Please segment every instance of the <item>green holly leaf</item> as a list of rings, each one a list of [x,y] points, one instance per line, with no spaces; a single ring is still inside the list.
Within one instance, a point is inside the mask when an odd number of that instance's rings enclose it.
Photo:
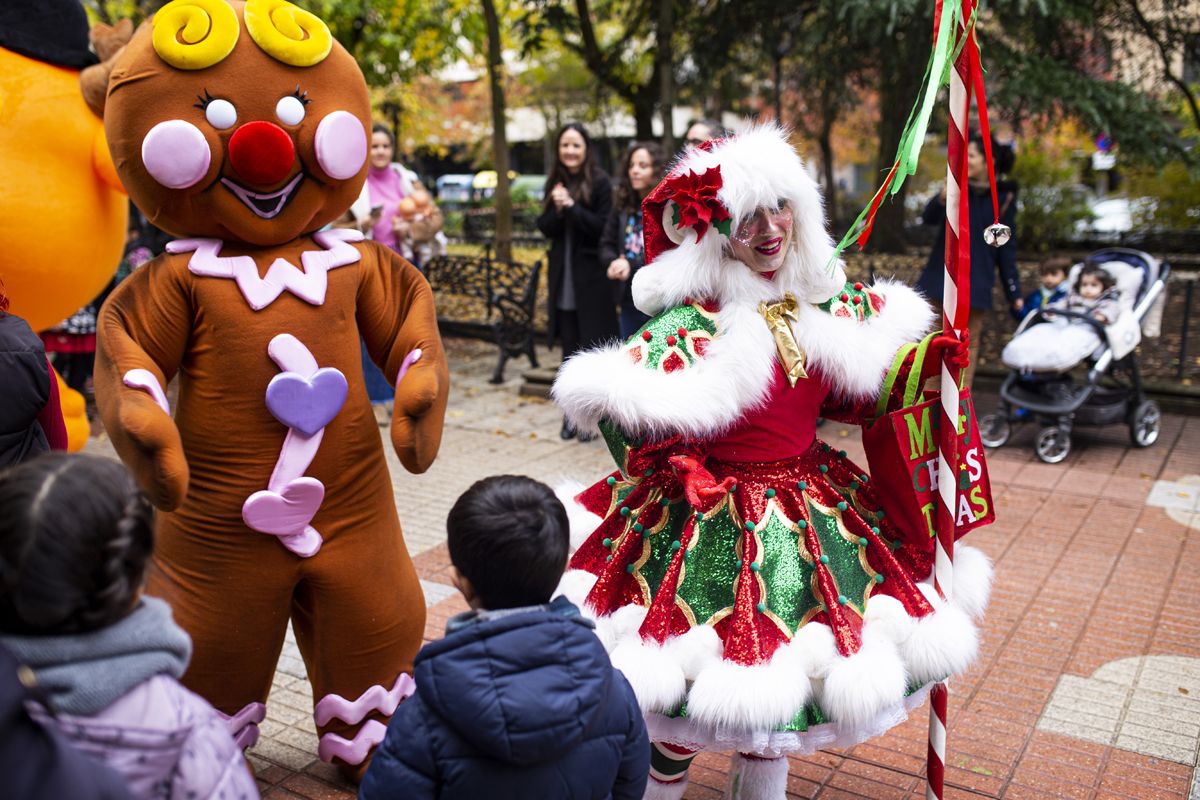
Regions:
[[[731,218],[727,218],[727,219],[713,223],[714,228],[727,238],[730,238],[731,234]]]
[[[681,207],[676,203],[672,203],[672,223],[676,228],[680,228],[681,218]]]

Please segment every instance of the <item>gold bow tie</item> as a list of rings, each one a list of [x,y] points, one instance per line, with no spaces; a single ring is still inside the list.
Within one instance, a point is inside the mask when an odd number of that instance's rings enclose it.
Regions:
[[[806,355],[798,345],[788,320],[798,322],[798,304],[792,293],[787,293],[782,301],[772,303],[760,302],[758,310],[765,320],[776,343],[778,356],[787,376],[790,386],[794,387],[799,379],[809,378],[804,365]]]

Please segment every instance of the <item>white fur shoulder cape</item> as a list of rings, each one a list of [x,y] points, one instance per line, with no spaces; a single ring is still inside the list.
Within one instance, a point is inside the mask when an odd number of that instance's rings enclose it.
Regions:
[[[668,372],[649,363],[631,358],[630,348],[638,343],[612,344],[576,354],[563,365],[553,388],[553,397],[576,427],[587,430],[603,418],[618,425],[626,434],[651,437],[679,434],[698,439],[714,438],[766,400],[776,360],[776,347],[770,331],[758,309],[759,296],[729,298],[715,314],[715,334],[703,354],[686,368]],[[882,280],[862,291],[878,309],[868,314],[850,304],[838,304],[835,295],[833,308],[801,303],[793,329],[797,342],[808,358],[806,363],[822,374],[834,395],[849,401],[875,397],[897,350],[905,343],[918,340],[928,332],[934,315],[922,296],[904,284]],[[847,293],[862,287],[847,284]]]

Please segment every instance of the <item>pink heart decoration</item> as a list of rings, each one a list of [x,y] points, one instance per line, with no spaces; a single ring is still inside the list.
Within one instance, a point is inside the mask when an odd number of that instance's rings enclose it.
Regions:
[[[286,484],[281,491],[261,490],[250,495],[243,504],[242,515],[244,521],[253,530],[277,536],[302,534],[317,512],[324,497],[324,486],[319,480],[309,477],[299,477]]]

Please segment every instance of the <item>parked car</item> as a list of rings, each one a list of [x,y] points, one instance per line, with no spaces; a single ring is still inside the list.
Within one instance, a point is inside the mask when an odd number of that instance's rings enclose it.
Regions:
[[[511,191],[515,202],[521,203],[526,202],[541,204],[545,197],[545,183],[548,176],[541,174],[527,174],[518,176],[511,184]]]
[[[440,205],[446,206],[448,204],[452,207],[460,207],[469,203],[473,200],[473,183],[476,176],[469,174],[448,174],[437,178],[435,184],[437,196]]]

